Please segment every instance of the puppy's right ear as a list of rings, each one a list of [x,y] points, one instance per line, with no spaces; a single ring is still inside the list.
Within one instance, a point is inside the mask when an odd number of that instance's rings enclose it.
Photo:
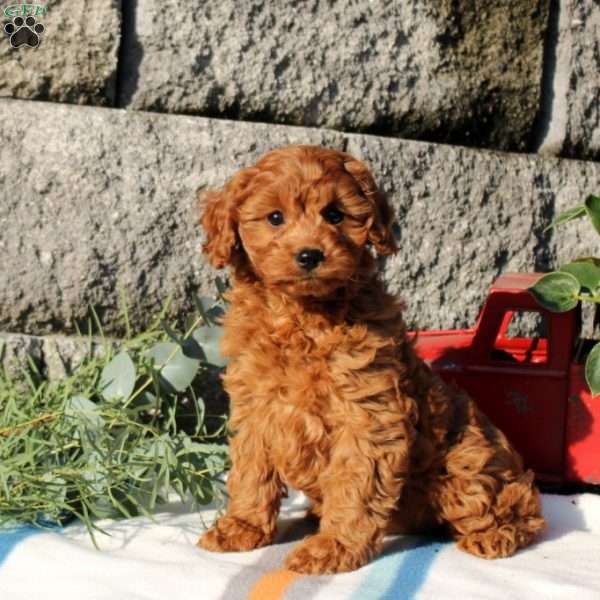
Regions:
[[[206,240],[202,248],[212,265],[217,268],[223,268],[231,262],[232,254],[237,241],[237,223],[233,213],[232,203],[225,189],[221,191],[208,191],[199,193],[199,202],[202,212],[201,223],[206,235]]]
[[[258,171],[256,168],[250,167],[241,170],[229,180],[221,191],[205,191],[200,193],[199,200],[201,211],[201,222],[206,234],[206,240],[202,249],[213,266],[217,268],[222,268],[233,263],[234,253],[242,253],[241,241],[238,236],[238,209],[250,193],[250,183]]]

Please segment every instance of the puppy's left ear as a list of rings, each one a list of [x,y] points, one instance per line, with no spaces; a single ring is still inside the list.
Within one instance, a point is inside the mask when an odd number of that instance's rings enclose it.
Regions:
[[[353,177],[360,188],[363,194],[373,207],[373,216],[369,228],[368,238],[378,253],[384,255],[390,255],[396,253],[398,249],[395,242],[392,231],[393,219],[392,211],[387,201],[383,195],[378,189],[373,177],[368,168],[364,163],[355,159],[344,162],[344,168]]]

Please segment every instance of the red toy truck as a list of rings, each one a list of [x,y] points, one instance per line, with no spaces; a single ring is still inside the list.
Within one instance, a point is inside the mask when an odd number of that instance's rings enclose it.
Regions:
[[[542,273],[508,273],[498,278],[493,284],[474,329],[418,332],[416,349],[438,375],[468,392],[492,421],[501,428],[523,457],[526,464],[535,471],[539,482],[555,486],[569,483],[600,484],[600,397],[592,398],[584,378],[585,352],[591,343],[580,338],[581,324],[581,306],[564,313],[553,313],[542,308],[528,291]],[[535,333],[527,335],[521,330],[527,325]]]

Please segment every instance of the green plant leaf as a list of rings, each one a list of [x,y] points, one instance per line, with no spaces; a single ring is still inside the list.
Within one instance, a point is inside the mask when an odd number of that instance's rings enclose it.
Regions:
[[[206,315],[208,318],[210,324],[219,324],[221,318],[225,312],[221,306],[215,305],[207,311]]]
[[[175,330],[168,324],[166,320],[162,319],[164,320],[161,320],[161,326],[165,332],[166,332],[170,339],[176,343],[177,344],[181,344],[182,342],[179,336]]]
[[[585,370],[585,378],[593,396],[595,396],[600,393],[600,343],[597,343],[593,348],[586,359]]]
[[[600,197],[592,195],[589,195],[586,199],[584,204],[586,212],[596,231],[596,232],[600,234]]]
[[[146,514],[171,493],[193,497],[195,502],[223,502],[225,498],[221,477],[230,464],[226,451],[211,445],[225,430],[225,426],[203,425],[205,408],[199,392],[218,393],[217,371],[201,365],[206,356],[200,345],[190,334],[187,338],[175,325],[160,327],[166,316],[166,308],[152,321],[149,329],[123,341],[106,343],[106,353],[96,355],[89,351],[73,372],[58,380],[49,381],[29,357],[15,376],[0,368],[0,455],[0,528],[7,524],[26,523],[42,527],[64,524],[75,516],[81,519],[96,545],[95,532],[105,533],[94,519],[98,517],[118,517]],[[187,365],[199,374],[181,394],[169,383],[170,369],[180,363],[182,354]],[[162,364],[146,354],[159,342],[166,342]],[[190,452],[179,454],[180,449],[207,441]],[[184,331],[193,331],[199,322],[195,318]],[[196,354],[191,356],[184,347],[189,342]],[[176,385],[181,388],[190,380],[191,374]],[[215,328],[211,337],[219,336],[220,328]]]
[[[553,220],[549,226],[543,230],[546,231],[557,226],[568,222],[574,220],[584,217],[586,214],[586,207],[582,204],[567,210],[561,213]]]
[[[41,479],[45,485],[48,498],[53,501],[59,503],[63,503],[67,494],[66,485],[66,481],[62,478],[56,476],[53,472],[43,473]]]
[[[226,365],[228,361],[220,352],[220,342],[223,335],[223,329],[220,327],[211,327],[203,326],[195,330],[192,335],[193,339],[197,342],[203,351],[206,362],[215,366],[222,367]]]
[[[177,452],[177,456],[182,456],[188,454],[211,454],[229,456],[229,448],[226,444],[204,443],[193,442],[188,444]]]
[[[545,308],[553,312],[565,312],[574,308],[578,302],[577,295],[579,294],[581,287],[578,280],[572,274],[565,272],[552,272],[541,277],[529,290],[538,302]]]
[[[224,294],[228,291],[228,286],[222,278],[216,276],[215,280],[215,284],[216,286],[221,299],[223,299]]]
[[[101,392],[104,398],[109,401],[120,399],[127,400],[133,391],[135,385],[136,375],[135,367],[127,352],[123,351],[116,355],[103,369],[100,380],[100,386]]]
[[[214,299],[206,297],[200,297],[193,293],[193,301],[205,324],[210,325],[212,321],[208,312],[216,303]]]
[[[73,396],[66,401],[65,406],[65,415],[76,419],[88,428],[97,429],[104,427],[105,421],[98,411],[98,406],[87,398],[80,396]]]
[[[587,258],[583,259],[579,259],[560,267],[559,271],[569,273],[577,279],[581,286],[586,288],[593,293],[600,284],[600,260],[593,258]]]
[[[192,382],[198,371],[200,362],[199,359],[186,356],[183,352],[182,347],[176,344],[167,342],[161,342],[152,347],[149,351],[146,352],[146,356],[154,361],[154,366],[159,372],[162,379],[176,391],[184,391]]]

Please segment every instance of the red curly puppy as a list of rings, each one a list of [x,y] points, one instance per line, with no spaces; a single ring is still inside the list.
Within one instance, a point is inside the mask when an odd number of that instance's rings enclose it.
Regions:
[[[246,551],[272,543],[281,499],[287,485],[303,491],[314,503],[311,512],[320,518],[319,532],[299,543],[286,559],[286,567],[297,572],[315,574],[349,571],[367,563],[380,549],[387,532],[414,532],[445,524],[463,549],[483,558],[506,557],[528,544],[544,526],[539,497],[530,471],[524,472],[521,459],[504,437],[465,394],[444,384],[416,354],[403,322],[401,305],[385,291],[377,276],[371,250],[388,256],[396,250],[390,227],[391,213],[366,166],[348,154],[316,146],[297,145],[272,151],[251,167],[241,170],[218,192],[205,193],[202,223],[208,237],[203,250],[215,267],[232,266],[234,285],[228,297],[231,304],[224,321],[223,353],[231,359],[223,380],[231,399],[231,452],[233,465],[227,484],[230,497],[227,513],[198,541],[200,546],[211,551]]]

